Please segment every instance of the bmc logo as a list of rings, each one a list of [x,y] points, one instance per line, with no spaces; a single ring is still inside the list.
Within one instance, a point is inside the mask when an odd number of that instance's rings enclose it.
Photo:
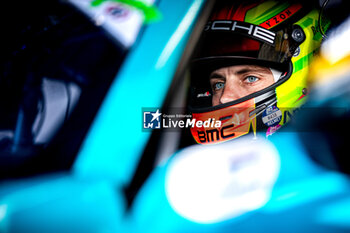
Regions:
[[[259,26],[243,22],[238,21],[222,20],[215,20],[217,21],[208,22],[208,23],[204,29],[206,31],[230,31],[245,35],[270,44],[274,44],[275,39],[276,35],[275,33],[264,28]]]
[[[234,126],[233,124],[222,127],[220,130],[216,129],[215,129],[200,131],[197,130],[198,136],[199,141],[202,143],[208,143],[222,140],[230,138],[235,136],[235,133],[230,132],[232,133],[226,132],[226,131],[231,129],[235,127]]]

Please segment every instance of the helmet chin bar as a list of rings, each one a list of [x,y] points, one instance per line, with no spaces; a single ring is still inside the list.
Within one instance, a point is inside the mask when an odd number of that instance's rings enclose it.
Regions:
[[[246,101],[236,105],[230,106],[217,110],[211,112],[199,113],[192,113],[193,119],[198,120],[204,121],[210,119],[217,120],[221,121],[221,127],[195,127],[191,128],[191,132],[193,136],[197,143],[204,144],[209,144],[221,142],[233,139],[246,134],[250,131],[250,126],[251,118],[255,123],[255,119],[249,116],[251,111],[255,109],[255,99],[250,99]]]
[[[191,132],[197,143],[204,144],[209,144],[227,141],[244,135],[250,132],[256,133],[258,129],[257,126],[261,124],[261,115],[267,107],[272,106],[277,103],[276,95],[274,89],[255,98],[252,98],[245,101],[216,110],[202,113],[192,113],[193,119],[202,121],[213,120],[211,121],[219,120],[221,123],[221,127],[196,127],[191,128]]]

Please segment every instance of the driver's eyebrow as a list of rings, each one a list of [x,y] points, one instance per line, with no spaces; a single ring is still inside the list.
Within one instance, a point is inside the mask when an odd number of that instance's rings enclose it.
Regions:
[[[244,75],[244,74],[253,72],[258,73],[262,75],[267,75],[271,74],[271,73],[270,69],[266,67],[263,67],[251,65],[250,66],[246,66],[234,71],[234,75]],[[211,73],[209,77],[209,80],[214,79],[226,80],[226,79],[225,75],[223,75],[219,72],[215,71]]]
[[[239,75],[251,72],[256,72],[266,74],[270,74],[270,72],[268,68],[262,67],[255,66],[251,67],[245,67],[236,71],[235,74]]]
[[[217,79],[226,80],[226,77],[214,71],[214,72],[210,74],[209,80],[213,79]]]

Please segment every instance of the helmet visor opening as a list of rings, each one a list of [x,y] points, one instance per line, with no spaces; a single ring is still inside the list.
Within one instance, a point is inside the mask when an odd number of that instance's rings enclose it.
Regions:
[[[276,83],[281,77],[285,76],[288,69],[288,65],[294,51],[298,45],[286,35],[285,30],[281,30],[277,32],[273,44],[267,43],[251,38],[230,32],[207,32],[204,36],[199,46],[191,67],[191,108],[198,108],[215,106],[241,98],[262,90]],[[236,87],[232,83],[231,77],[228,73],[235,71],[241,74],[236,81]],[[237,71],[237,66],[240,70]]]
[[[273,86],[278,83],[278,81],[285,78],[287,74],[286,69],[277,69],[273,68],[268,65],[264,66],[253,63],[248,60],[244,63],[239,63],[232,65],[219,68],[209,73],[204,77],[193,80],[191,84],[191,101],[190,106],[193,108],[201,108],[212,107],[231,102],[236,101]],[[241,61],[245,59],[235,58]]]

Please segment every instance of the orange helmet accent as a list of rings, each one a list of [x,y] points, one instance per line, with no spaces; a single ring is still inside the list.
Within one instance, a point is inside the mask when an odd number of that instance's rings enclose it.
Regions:
[[[255,108],[255,99],[250,99],[233,106],[230,106],[209,112],[197,113],[192,114],[193,118],[197,121],[205,121],[210,118],[213,120],[219,120],[221,123],[221,127],[218,128],[214,126],[212,127],[196,127],[191,128],[191,132],[197,143],[207,144],[221,142],[233,139],[249,133],[251,123],[256,124],[255,113],[252,112]]]

